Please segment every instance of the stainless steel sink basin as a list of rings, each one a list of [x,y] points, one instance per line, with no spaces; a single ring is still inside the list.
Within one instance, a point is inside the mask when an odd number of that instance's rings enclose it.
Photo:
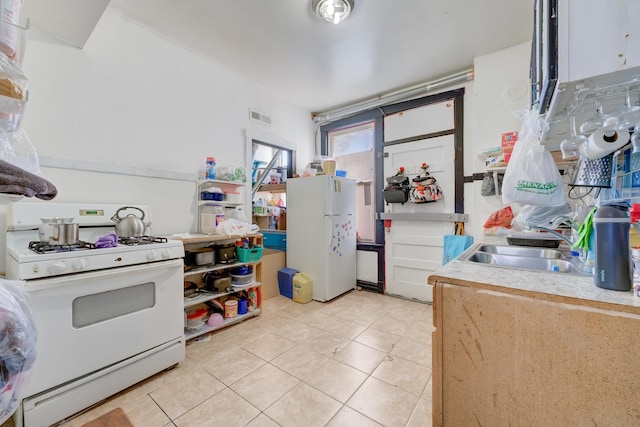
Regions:
[[[577,275],[585,276],[580,266],[573,263],[566,251],[542,248],[509,246],[493,245],[479,245],[471,248],[461,255],[459,259],[464,262],[473,262],[493,266],[543,272]]]
[[[567,259],[570,258],[560,250],[554,249],[514,246],[488,245],[482,245],[476,250],[478,251],[492,254],[507,255],[554,259]]]

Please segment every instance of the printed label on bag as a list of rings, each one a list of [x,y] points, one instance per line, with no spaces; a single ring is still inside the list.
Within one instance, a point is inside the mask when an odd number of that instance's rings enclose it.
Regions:
[[[544,183],[538,182],[533,181],[519,180],[516,186],[516,191],[522,191],[535,193],[540,194],[551,194],[555,192],[558,188],[557,184],[553,182]]]

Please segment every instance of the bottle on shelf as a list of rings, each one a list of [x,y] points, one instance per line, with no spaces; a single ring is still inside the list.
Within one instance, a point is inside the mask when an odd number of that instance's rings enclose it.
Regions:
[[[208,179],[212,179],[210,180],[216,179],[216,172],[215,168],[216,164],[216,161],[214,157],[207,157],[206,160],[205,178]]]

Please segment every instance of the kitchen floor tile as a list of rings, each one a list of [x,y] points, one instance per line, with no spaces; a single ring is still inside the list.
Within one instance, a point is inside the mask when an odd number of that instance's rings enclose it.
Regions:
[[[298,344],[273,360],[271,362],[272,365],[276,366],[299,379],[302,379],[315,370],[329,358],[302,345]]]
[[[227,388],[207,400],[199,406],[173,421],[177,427],[199,427],[238,426],[243,426],[248,423],[260,413],[260,411],[230,389]]]
[[[242,348],[267,361],[270,361],[297,344],[293,341],[289,340],[273,333],[268,333],[252,341],[241,346]]]
[[[316,333],[307,336],[299,342],[314,351],[315,351],[324,355],[330,357],[337,353],[341,349],[351,341],[346,338],[330,334],[319,329]]]
[[[279,425],[274,421],[269,418],[265,415],[264,414],[260,414],[255,418],[248,424],[244,427],[279,427]]]
[[[347,406],[343,406],[325,427],[382,427],[380,424],[355,411]]]
[[[340,408],[343,404],[334,399],[306,384],[301,382],[265,411],[264,412],[267,416],[282,426],[293,426],[318,427],[325,426],[326,424]]]
[[[368,375],[363,372],[332,359],[328,359],[325,363],[305,377],[303,381],[339,401],[343,403],[347,401],[351,396],[366,379]]]
[[[406,427],[432,427],[432,409],[431,402],[420,398],[407,424],[406,423]]]
[[[417,396],[421,396],[425,386],[431,375],[431,370],[426,367],[410,361],[397,357],[387,356],[371,375],[374,377],[394,386],[396,386]]]
[[[381,361],[386,357],[386,353],[360,343],[353,341],[335,354],[334,359],[369,374],[374,371]]]
[[[397,335],[371,328],[369,328],[356,337],[355,341],[382,351],[386,353],[392,350],[397,343],[402,339],[402,336]]]
[[[329,302],[300,304],[280,295],[263,301],[263,314],[188,343],[185,358],[173,369],[161,372],[115,395],[96,407],[67,421],[61,427],[78,427],[117,407],[122,407],[136,426],[240,426],[253,427],[300,426],[356,427],[431,426],[432,389],[431,374],[432,306],[365,291],[351,291]],[[9,420],[0,427],[12,427],[13,423]]]
[[[367,328],[367,326],[354,322],[348,320],[335,317],[331,317],[327,322],[322,328],[322,329],[331,334],[343,337],[352,340],[354,339]]]
[[[269,364],[265,364],[242,379],[231,385],[231,389],[254,406],[261,410],[265,409],[281,397],[298,383],[299,380],[276,367]]]
[[[202,368],[214,376],[228,386],[259,368],[266,363],[264,360],[241,348],[237,348],[232,352],[226,353],[222,358],[217,358],[210,362],[202,363]]]
[[[198,405],[217,393],[225,389],[225,385],[213,376],[204,370],[197,370],[187,377],[180,380],[169,383],[150,393],[149,395],[171,419],[175,419]]]
[[[419,397],[370,376],[356,393],[347,401],[347,406],[369,417],[387,427],[404,426],[408,421],[419,399]]]
[[[406,336],[399,341],[390,352],[389,354],[394,357],[399,357],[427,367],[431,368],[432,352],[431,341],[427,342],[418,342],[413,338]]]

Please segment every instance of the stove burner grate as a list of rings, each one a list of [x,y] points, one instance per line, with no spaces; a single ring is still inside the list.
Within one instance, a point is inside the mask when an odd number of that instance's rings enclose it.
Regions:
[[[95,249],[95,244],[89,242],[79,241],[75,244],[71,245],[53,245],[46,242],[34,241],[29,243],[29,249],[36,253],[41,254],[55,252],[66,252],[73,251],[81,249]]]
[[[142,245],[146,244],[161,243],[165,243],[168,241],[167,238],[151,236],[139,236],[141,237],[119,238],[117,243],[129,246]]]

